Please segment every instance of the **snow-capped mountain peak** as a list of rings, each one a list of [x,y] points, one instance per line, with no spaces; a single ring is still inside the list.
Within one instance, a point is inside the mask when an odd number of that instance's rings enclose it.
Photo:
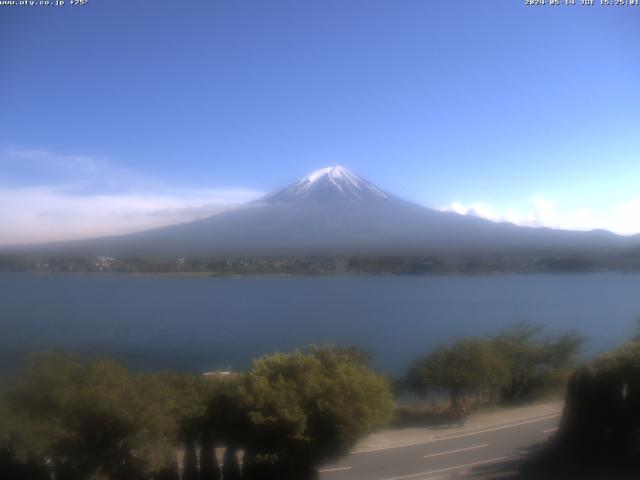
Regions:
[[[337,178],[353,176],[356,177],[349,170],[344,167],[340,165],[335,165],[319,169],[311,173],[304,178],[308,179],[310,182],[314,182],[320,179],[324,176],[335,177]]]
[[[338,165],[317,169],[295,183],[266,197],[263,201],[271,203],[288,203],[301,200],[334,201],[355,200],[365,200],[373,198],[380,199],[385,199],[389,196],[374,185],[361,178],[342,166]]]

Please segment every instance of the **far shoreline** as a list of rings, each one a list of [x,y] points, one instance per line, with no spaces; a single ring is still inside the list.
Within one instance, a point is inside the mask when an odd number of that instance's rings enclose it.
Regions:
[[[348,278],[382,277],[387,278],[428,278],[477,277],[524,276],[544,275],[551,276],[583,276],[612,274],[621,275],[639,275],[640,271],[632,270],[565,271],[489,271],[467,272],[410,273],[382,272],[378,273],[358,272],[329,272],[325,273],[317,272],[286,273],[272,272],[262,273],[258,272],[244,273],[222,273],[195,271],[171,272],[131,272],[109,271],[72,271],[20,270],[0,270],[0,274],[24,274],[44,276],[111,276],[134,277],[146,277],[199,278],[223,279],[232,278],[293,278],[297,277]]]

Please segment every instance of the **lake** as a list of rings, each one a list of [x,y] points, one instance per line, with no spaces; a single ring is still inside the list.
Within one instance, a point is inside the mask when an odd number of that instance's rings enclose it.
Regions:
[[[115,356],[136,369],[177,369],[198,372],[218,368],[243,368],[250,364],[251,358],[267,352],[284,351],[314,343],[356,344],[375,354],[376,367],[400,375],[411,360],[443,343],[462,336],[493,334],[521,320],[544,324],[549,334],[575,329],[587,337],[586,356],[613,348],[631,336],[640,313],[640,275],[621,274],[453,276],[250,277],[200,277],[69,274],[51,275],[2,273],[0,277],[0,359],[3,370],[12,369],[26,352],[44,349],[61,349],[84,353]]]

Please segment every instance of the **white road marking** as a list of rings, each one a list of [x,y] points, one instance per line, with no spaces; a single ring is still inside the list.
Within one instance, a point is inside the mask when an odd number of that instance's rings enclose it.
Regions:
[[[558,427],[553,427],[555,428],[551,428],[549,429],[543,430],[543,433],[549,433],[554,432],[558,430]]]
[[[424,458],[429,458],[434,457],[451,454],[468,451],[471,450],[488,447],[490,445],[487,443],[483,444],[482,444],[469,447],[452,450],[443,452],[426,455],[425,454]]]
[[[407,475],[388,478],[383,480],[402,480],[406,479],[422,477],[433,474],[475,466],[485,464],[497,462],[511,458],[507,456],[503,456],[481,461],[449,467],[440,469],[416,473]]]
[[[561,412],[556,414],[552,414],[542,417],[510,424],[498,426],[466,433],[463,433],[427,440],[407,443],[383,447],[379,447],[352,451],[351,454],[356,454],[373,452],[412,446],[426,444],[453,439],[476,435],[480,434],[519,426],[542,421],[561,416]]]
[[[351,470],[353,468],[349,466],[345,466],[343,467],[337,467],[322,469],[319,470],[319,473],[325,473],[339,471]]]

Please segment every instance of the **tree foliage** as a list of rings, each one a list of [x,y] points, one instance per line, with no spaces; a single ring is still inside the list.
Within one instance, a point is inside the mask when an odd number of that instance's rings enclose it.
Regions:
[[[517,325],[511,329],[497,336],[494,340],[494,348],[505,357],[510,367],[510,380],[503,388],[501,394],[503,400],[507,402],[516,402],[528,399],[535,390],[540,388],[556,375],[568,371],[573,365],[584,339],[576,333],[571,332],[552,338],[542,338],[543,327],[526,323]]]
[[[253,440],[249,442],[249,447],[261,457],[277,463],[281,469],[307,468],[347,453],[361,437],[388,422],[392,414],[393,402],[388,382],[385,378],[371,371],[367,366],[367,357],[357,350],[332,347],[311,347],[307,353],[298,351],[287,354],[276,354],[256,359],[244,382],[245,402]]]
[[[98,475],[107,478],[147,478],[155,472],[170,466],[175,456],[174,450],[182,424],[193,412],[193,401],[178,394],[190,380],[177,382],[177,377],[168,378],[161,376],[137,376],[129,374],[125,368],[109,360],[82,362],[69,356],[54,354],[42,354],[31,359],[20,382],[7,396],[7,424],[3,427],[10,446],[17,459],[55,459],[56,470],[66,473],[58,477],[83,478]]]
[[[393,400],[387,380],[369,368],[370,355],[358,348],[327,346],[310,348],[307,352],[280,353],[257,358],[248,373],[211,377],[206,382],[208,404],[203,423],[203,432],[209,438],[215,438],[228,447],[245,450],[244,478],[293,478],[302,480],[310,468],[321,462],[344,454],[364,435],[388,422],[392,414]],[[236,472],[235,456],[225,454],[223,472]]]
[[[388,381],[368,368],[370,356],[357,348],[311,347],[308,351],[271,355],[257,359],[249,372],[223,376],[203,377],[172,373],[156,374],[133,374],[111,360],[83,361],[61,354],[40,354],[31,359],[19,381],[0,398],[0,476],[37,479],[37,474],[21,474],[33,465],[46,478],[45,464],[54,471],[58,480],[168,479],[177,477],[176,452],[183,451],[183,478],[240,478],[241,473],[236,452],[245,450],[247,466],[242,479],[261,478],[302,480],[314,476],[314,468],[318,463],[346,453],[360,438],[390,420],[393,404]],[[226,447],[222,472],[218,467],[214,451],[217,446]]]
[[[452,405],[457,406],[464,397],[469,394],[488,391],[494,391],[506,385],[510,374],[509,365],[503,356],[498,354],[490,341],[479,339],[462,339],[449,346],[441,347],[431,354],[414,362],[410,368],[408,377],[410,384],[415,390],[425,393],[432,389],[449,391]]]
[[[556,375],[567,370],[572,364],[582,344],[582,338],[573,332],[549,339],[541,337],[542,327],[528,324],[520,324],[493,338],[471,338],[459,340],[450,345],[441,347],[432,353],[413,362],[408,371],[407,380],[409,387],[418,393],[425,394],[430,390],[443,390],[449,392],[452,404],[456,404],[468,394],[482,392],[500,395],[501,400],[508,402],[516,402],[528,399],[533,393]]]

